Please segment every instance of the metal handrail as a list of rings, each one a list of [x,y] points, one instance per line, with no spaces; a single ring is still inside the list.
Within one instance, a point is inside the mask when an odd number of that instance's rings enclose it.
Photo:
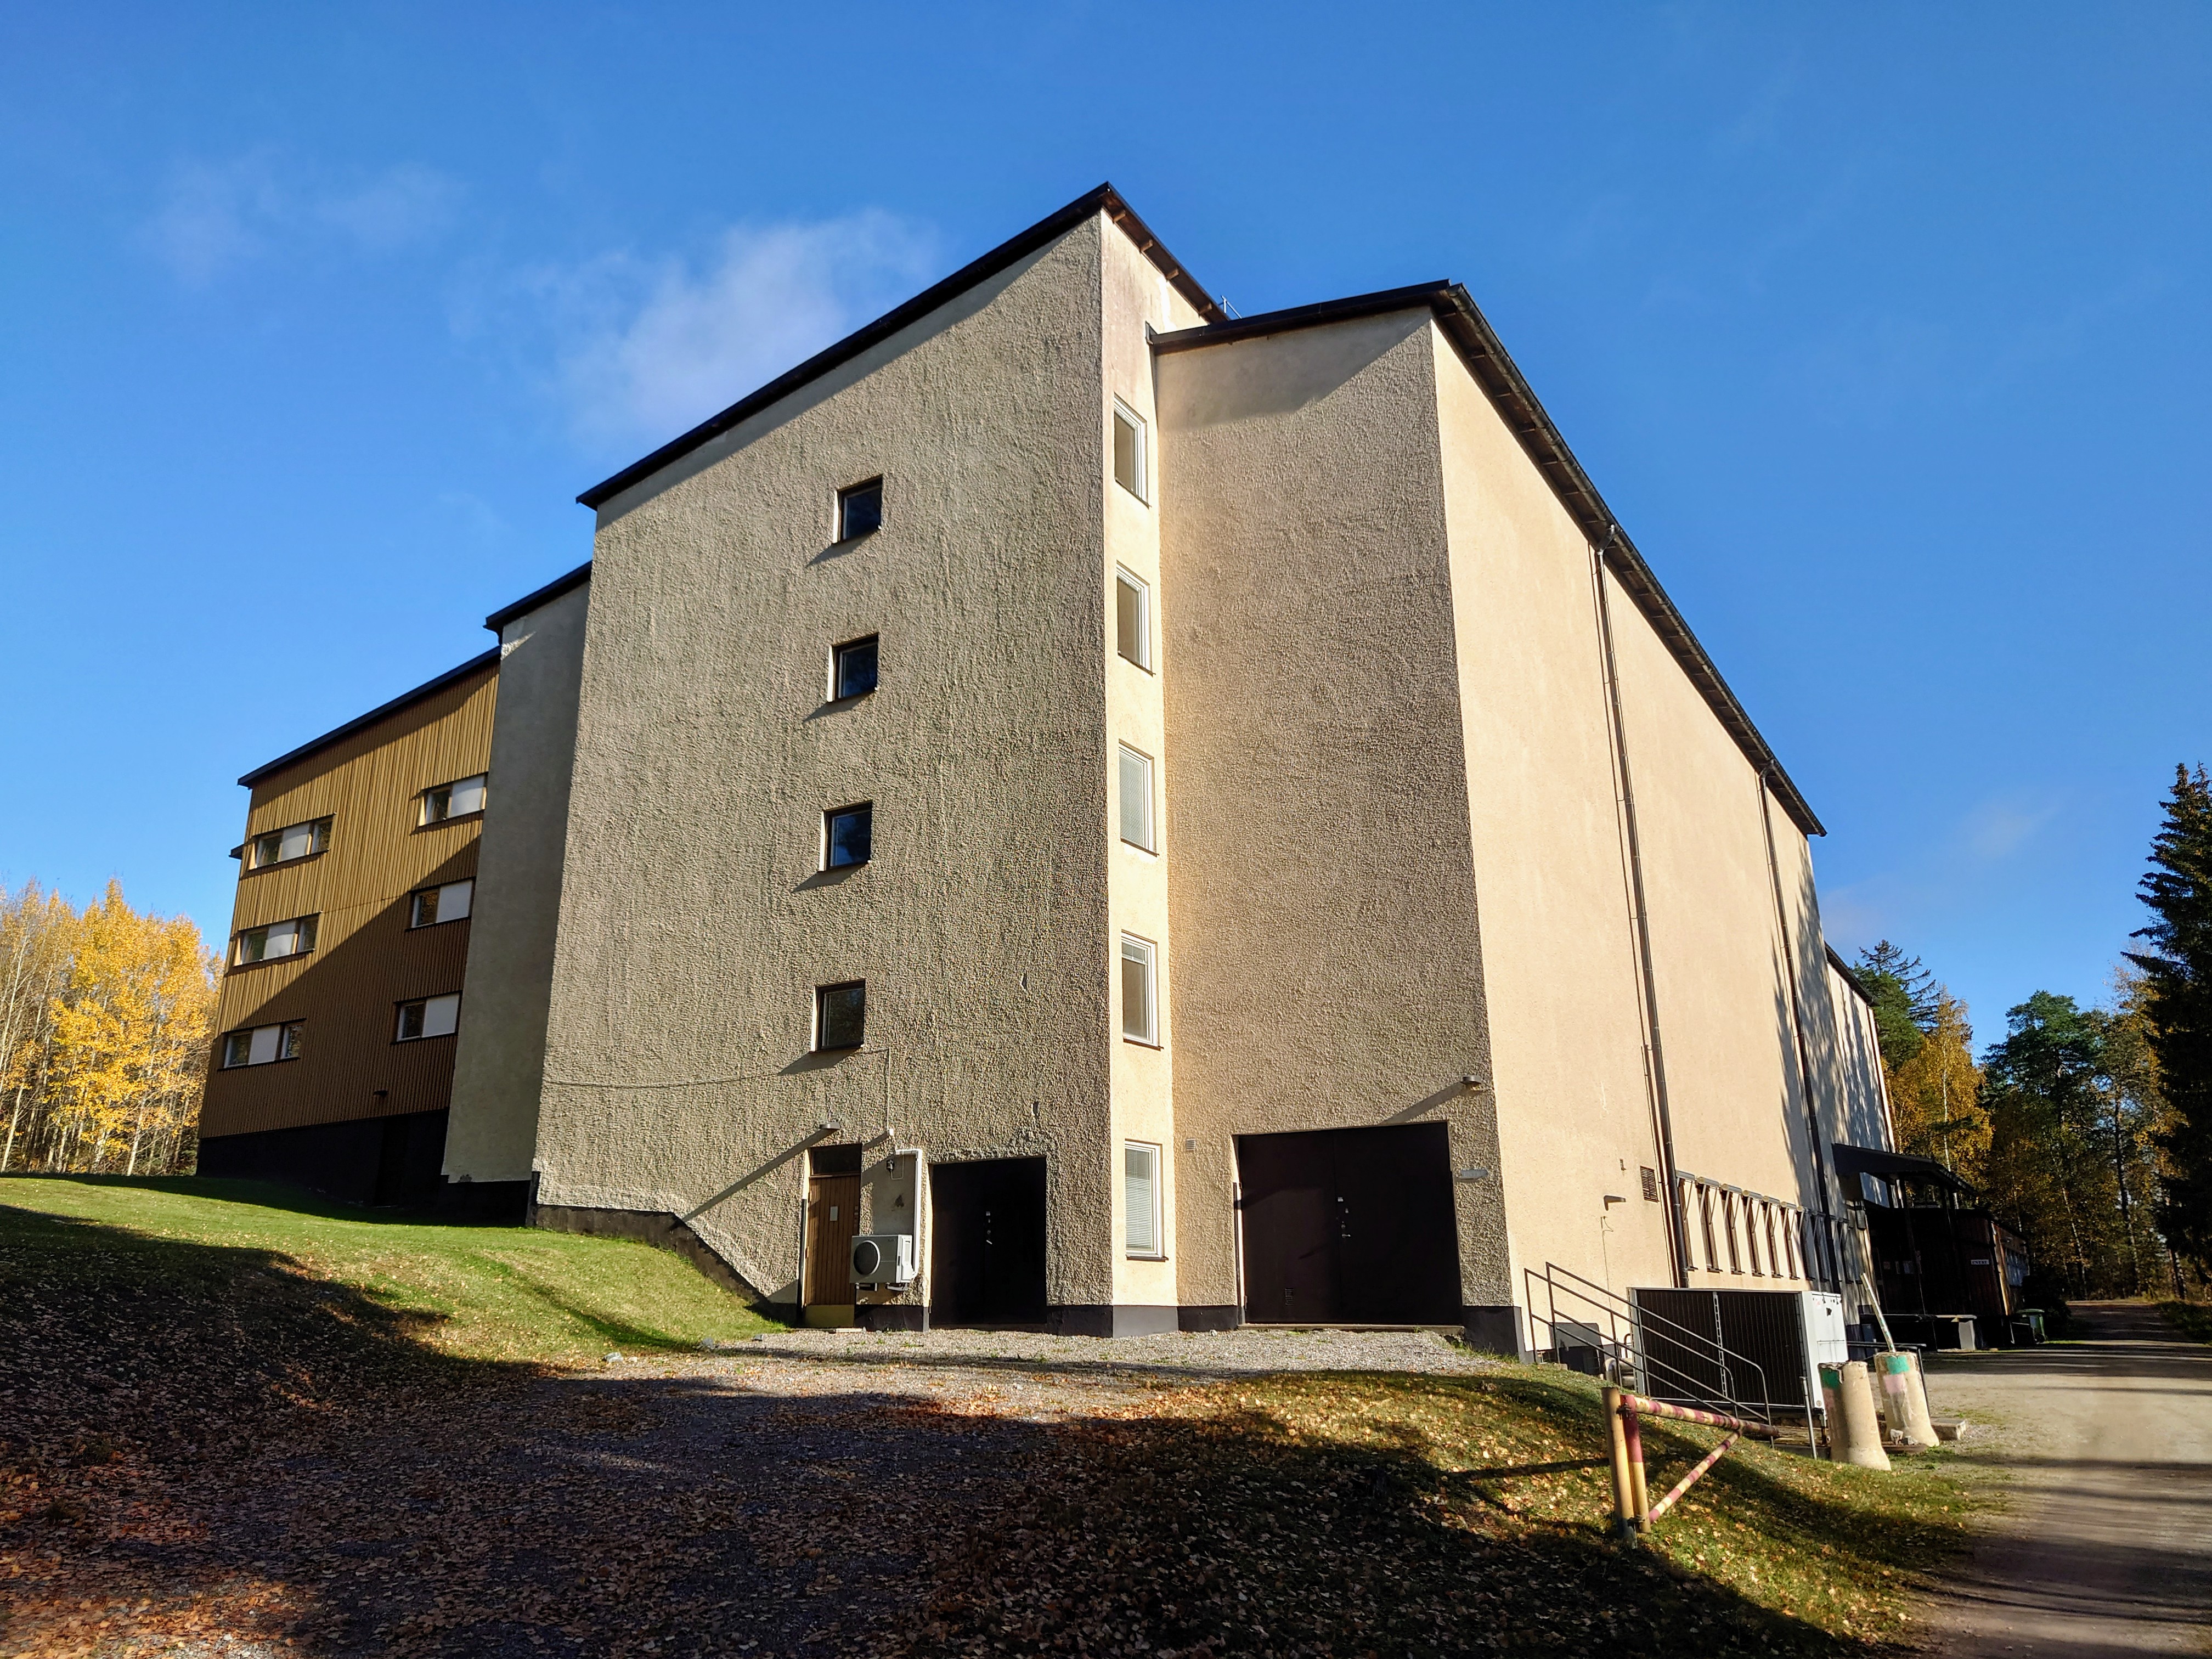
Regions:
[[[1727,1347],[1715,1338],[1644,1308],[1570,1270],[1547,1261],[1540,1278],[1547,1291],[1547,1322],[1555,1334],[1559,1323],[1559,1297],[1562,1291],[1607,1317],[1608,1329],[1599,1334],[1601,1345],[1613,1352],[1618,1363],[1674,1384],[1689,1399],[1719,1399],[1732,1407],[1736,1413],[1771,1421],[1771,1401],[1764,1369],[1755,1361]],[[1721,1378],[1718,1395],[1696,1377],[1652,1356],[1645,1336],[1654,1334],[1701,1358],[1709,1354]],[[1735,1393],[1735,1377],[1744,1370],[1756,1376],[1759,1401],[1754,1407]],[[1625,1320],[1637,1339],[1633,1350],[1618,1334],[1617,1322]],[[1534,1268],[1524,1268],[1524,1278],[1533,1281],[1539,1277]],[[1535,1311],[1533,1294],[1528,1297],[1532,1318]]]

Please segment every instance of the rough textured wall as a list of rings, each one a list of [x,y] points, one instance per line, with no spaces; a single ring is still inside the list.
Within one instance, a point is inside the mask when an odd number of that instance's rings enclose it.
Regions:
[[[499,708],[491,740],[490,781],[470,927],[465,1017],[459,1030],[444,1169],[448,1180],[526,1181],[532,1170],[550,990],[585,629],[591,590],[588,580],[501,629]]]
[[[1096,219],[603,507],[592,587],[539,1133],[542,1200],[551,1204],[675,1212],[767,1295],[796,1297],[805,1146],[821,1139],[867,1142],[873,1172],[890,1144],[923,1146],[931,1158],[1045,1154],[1051,1167],[1051,1301],[1096,1304],[1109,1300],[1108,1028],[1101,498],[1100,235]],[[868,981],[868,1042],[854,1054],[810,1053],[813,988],[854,977]],[[875,860],[848,874],[818,872],[823,811],[863,799],[875,803]],[[881,689],[853,702],[827,701],[831,645],[879,633]],[[835,541],[835,492],[878,473],[885,479],[884,528],[852,544]]]
[[[1158,362],[1160,411],[1174,507],[1162,526],[1167,735],[1175,765],[1166,819],[1173,936],[1180,1299],[1188,1305],[1235,1302],[1234,1134],[1446,1120],[1455,1164],[1490,1167],[1493,1179],[1457,1185],[1464,1301],[1503,1302],[1508,1276],[1491,1107],[1459,1088],[1462,1074],[1488,1075],[1474,886],[1428,313],[1423,310],[1175,353]]]
[[[1812,1196],[1809,1136],[1787,970],[1761,815],[1766,795],[1758,774],[1626,594],[1607,577],[1653,939],[1657,1005],[1678,1164],[1685,1172],[1787,1200]]]
[[[1614,1289],[1671,1283],[1665,1205],[1644,1199],[1640,1170],[1662,1169],[1645,1066],[1639,963],[1628,883],[1590,547],[1553,492],[1446,340],[1433,330],[1475,874],[1481,895],[1483,968],[1516,1301],[1524,1291],[1517,1270],[1553,1263]]]
[[[428,827],[417,824],[420,791],[486,769],[495,716],[496,672],[489,665],[255,785],[246,833],[251,836],[323,816],[334,819],[327,853],[257,871],[241,866],[232,932],[312,914],[319,917],[316,949],[304,956],[229,969],[221,986],[217,1030],[305,1020],[301,1060],[212,1072],[201,1115],[204,1137],[442,1109],[447,1106],[455,1048],[452,1037],[393,1042],[399,1000],[461,990],[470,921],[410,931],[408,896],[416,888],[465,878],[476,872],[479,821],[475,816]]]

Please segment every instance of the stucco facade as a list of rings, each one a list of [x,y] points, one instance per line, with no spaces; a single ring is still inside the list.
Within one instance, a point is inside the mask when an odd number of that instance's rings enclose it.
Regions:
[[[531,1184],[541,1220],[692,1240],[764,1301],[878,1326],[1007,1317],[1098,1334],[1314,1318],[1450,1324],[1492,1346],[1537,1346],[1529,1284],[1554,1266],[1607,1289],[1729,1281],[1788,1289],[1832,1278],[1833,1143],[1887,1144],[1868,1011],[1822,939],[1809,845],[1820,825],[1462,290],[1439,284],[1251,319],[1231,319],[1109,188],[1081,200],[599,487],[590,569],[503,611],[494,778],[445,1166],[453,1182]],[[855,1288],[842,1251],[853,1231],[908,1236],[915,1275]],[[845,647],[872,665],[862,690],[840,679]],[[866,809],[864,850],[838,840]]]

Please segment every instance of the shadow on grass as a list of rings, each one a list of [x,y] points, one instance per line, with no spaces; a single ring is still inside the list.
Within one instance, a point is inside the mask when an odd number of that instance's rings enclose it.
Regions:
[[[0,1535],[16,1650],[226,1636],[287,1642],[302,1656],[624,1653],[943,1654],[1073,1648],[1192,1654],[1863,1652],[1649,1552],[1613,1547],[1580,1492],[1559,1515],[1533,1513],[1526,1497],[1542,1482],[1603,1483],[1580,1453],[1601,1443],[1595,1397],[1528,1376],[1279,1377],[1216,1390],[1217,1408],[1045,1425],[949,1413],[855,1370],[848,1391],[783,1393],[772,1366],[686,1376],[568,1375],[441,1353],[420,1340],[434,1322],[303,1273],[276,1252],[151,1237],[97,1223],[0,1210],[0,1433],[9,1480]],[[1711,1479],[1759,1526],[1834,1540],[1834,1518],[1765,1471],[1732,1458]],[[1369,1444],[1301,1441],[1280,1410],[1239,1408],[1239,1392],[1320,1410],[1364,1397],[1414,1415],[1372,1424]],[[1478,1414],[1520,1437],[1471,1468],[1452,1425]],[[518,1273],[519,1286],[628,1346],[653,1335],[574,1307]],[[1860,1560],[1901,1559],[1920,1545],[1906,1528]]]
[[[309,1217],[383,1225],[417,1225],[465,1228],[505,1225],[448,1216],[435,1211],[349,1205],[302,1188],[261,1181],[194,1176],[130,1176],[18,1170],[0,1176],[0,1203],[7,1202],[8,1182],[31,1180],[62,1182],[87,1187],[154,1192],[281,1211]]]

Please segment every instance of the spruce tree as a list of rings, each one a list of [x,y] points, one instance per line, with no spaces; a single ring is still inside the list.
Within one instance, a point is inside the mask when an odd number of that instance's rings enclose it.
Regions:
[[[2171,1249],[2204,1273],[2212,1273],[2212,776],[2180,765],[2139,891],[2156,920],[2135,933],[2152,948],[2129,957],[2145,975],[2148,1039],[2172,1115],[2158,1142],[2167,1160],[2158,1224]]]

